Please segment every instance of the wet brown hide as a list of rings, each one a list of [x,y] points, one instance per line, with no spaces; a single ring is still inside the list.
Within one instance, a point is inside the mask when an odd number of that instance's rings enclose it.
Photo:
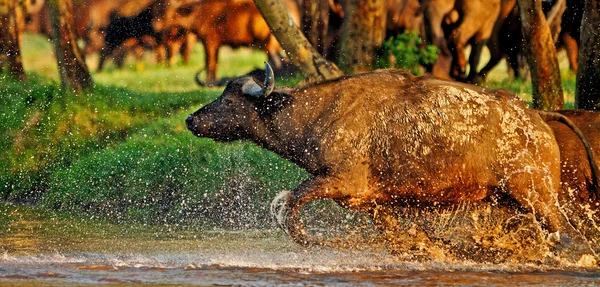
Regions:
[[[526,211],[533,211],[550,232],[573,233],[555,203],[560,184],[559,150],[551,130],[534,110],[529,109],[523,101],[509,92],[484,89],[472,85],[426,77],[414,77],[404,71],[381,70],[336,79],[294,89],[276,89],[268,95],[260,97],[251,96],[242,92],[246,87],[258,85],[253,78],[247,77],[232,80],[218,99],[192,114],[187,120],[188,127],[195,135],[223,141],[250,140],[309,171],[314,177],[290,192],[283,192],[274,201],[278,222],[298,243],[307,244],[311,242],[299,219],[301,207],[312,200],[330,198],[349,209],[366,211],[383,230],[397,230],[392,210],[407,201],[415,205],[432,206],[478,201],[494,196],[508,196]],[[399,241],[390,234],[390,241]]]
[[[563,188],[562,196],[566,199],[571,200],[575,200],[579,203],[585,203],[589,202],[593,207],[597,208],[598,198],[594,193],[593,188],[593,182],[591,169],[585,149],[581,141],[573,131],[565,125],[556,121],[549,121],[548,125],[552,128],[559,146],[561,155],[561,181]],[[572,122],[576,124],[588,140],[596,157],[596,163],[600,164],[597,155],[600,155],[600,113],[583,110],[566,110],[558,112],[568,117]]]

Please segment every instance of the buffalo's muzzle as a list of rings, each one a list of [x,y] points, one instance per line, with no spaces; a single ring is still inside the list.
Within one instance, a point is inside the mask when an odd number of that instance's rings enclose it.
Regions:
[[[193,131],[194,131],[194,130],[196,126],[194,123],[193,119],[193,115],[189,115],[186,119],[186,123],[188,130]]]

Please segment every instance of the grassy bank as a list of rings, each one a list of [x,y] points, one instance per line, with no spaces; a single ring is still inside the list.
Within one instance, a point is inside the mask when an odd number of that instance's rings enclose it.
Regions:
[[[194,72],[204,63],[199,45],[188,67],[177,62],[171,69],[155,63],[148,54],[143,64],[129,59],[125,68],[120,70],[110,66],[105,72],[92,74],[97,86],[88,95],[75,95],[63,92],[57,83],[56,68],[49,43],[40,37],[28,35],[25,39],[24,50],[25,67],[30,78],[27,82],[19,83],[0,75],[0,160],[0,198],[5,201],[34,203],[43,207],[123,222],[135,222],[152,224],[180,222],[198,219],[207,224],[215,223],[236,226],[259,226],[268,221],[268,204],[275,194],[284,189],[291,189],[308,176],[304,171],[272,154],[249,143],[218,144],[210,140],[194,138],[185,128],[184,119],[188,114],[220,95],[220,89],[199,89],[193,82]],[[247,49],[237,50],[224,49],[221,54],[219,76],[230,76],[242,74],[262,65],[265,54]],[[530,84],[506,78],[501,67],[492,73],[490,86],[508,88],[527,98]],[[574,89],[574,75],[566,71],[563,76],[568,96]],[[97,58],[88,57],[89,66],[94,68]]]
[[[215,98],[219,91],[206,91],[167,93],[139,93],[120,88],[98,85],[91,94],[78,96],[64,93],[54,84],[49,84],[34,78],[24,86],[6,79],[0,79],[0,114],[4,117],[1,133],[5,135],[2,140],[0,179],[4,184],[0,195],[6,200],[21,202],[34,202],[56,209],[102,215],[119,220],[129,220],[149,222],[168,221],[198,217],[220,219],[228,214],[210,214],[217,204],[229,204],[224,199],[241,195],[244,200],[237,201],[241,206],[231,206],[231,212],[242,213],[243,207],[252,208],[254,192],[261,191],[257,197],[266,197],[279,190],[291,187],[301,179],[303,173],[274,155],[246,143],[219,145],[212,141],[194,138],[185,128],[183,119],[192,111]],[[245,218],[253,223],[261,218]],[[240,216],[231,214],[232,218]]]
[[[29,81],[22,84],[0,75],[0,132],[4,135],[0,141],[0,198],[14,202],[30,202],[54,209],[104,217],[117,221],[149,223],[173,222],[202,218],[208,221],[229,222],[233,225],[254,225],[266,221],[266,212],[248,212],[253,209],[266,210],[270,198],[278,191],[291,188],[306,176],[304,172],[274,155],[247,143],[220,145],[210,140],[194,138],[185,128],[184,119],[188,114],[220,95],[220,89],[198,89],[193,81],[193,74],[203,61],[200,45],[188,67],[176,62],[171,69],[155,63],[148,54],[143,64],[130,59],[122,70],[109,66],[105,72],[92,74],[97,85],[92,92],[86,95],[65,94],[60,88],[55,75],[56,68],[49,43],[39,37],[29,35],[25,38],[24,55]],[[242,74],[261,65],[265,57],[262,53],[246,49],[236,50],[224,49],[221,54],[223,62],[219,69],[221,77]],[[94,69],[96,58],[88,57],[88,65]]]

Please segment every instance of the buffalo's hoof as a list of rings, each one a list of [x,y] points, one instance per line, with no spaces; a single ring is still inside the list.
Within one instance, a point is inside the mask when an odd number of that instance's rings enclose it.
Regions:
[[[270,205],[270,213],[274,220],[282,230],[289,234],[288,228],[286,225],[286,218],[289,214],[289,212],[286,208],[288,200],[291,195],[291,191],[285,190],[277,195],[272,201]]]
[[[292,193],[289,191],[281,191],[273,200],[270,205],[270,212],[280,228],[290,236],[297,243],[303,246],[319,245],[317,243],[308,239],[307,233],[297,217],[292,214],[292,210],[289,208],[288,203]]]

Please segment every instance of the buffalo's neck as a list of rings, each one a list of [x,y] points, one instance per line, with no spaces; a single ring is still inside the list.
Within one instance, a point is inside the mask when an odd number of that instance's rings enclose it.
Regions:
[[[255,134],[252,136],[253,140],[263,147],[298,165],[308,171],[314,174],[318,173],[322,170],[328,168],[322,164],[319,160],[314,148],[318,149],[313,140],[315,128],[322,114],[328,109],[330,109],[331,101],[323,96],[306,93],[294,92],[292,102],[273,115],[261,118],[261,126],[255,130]]]

